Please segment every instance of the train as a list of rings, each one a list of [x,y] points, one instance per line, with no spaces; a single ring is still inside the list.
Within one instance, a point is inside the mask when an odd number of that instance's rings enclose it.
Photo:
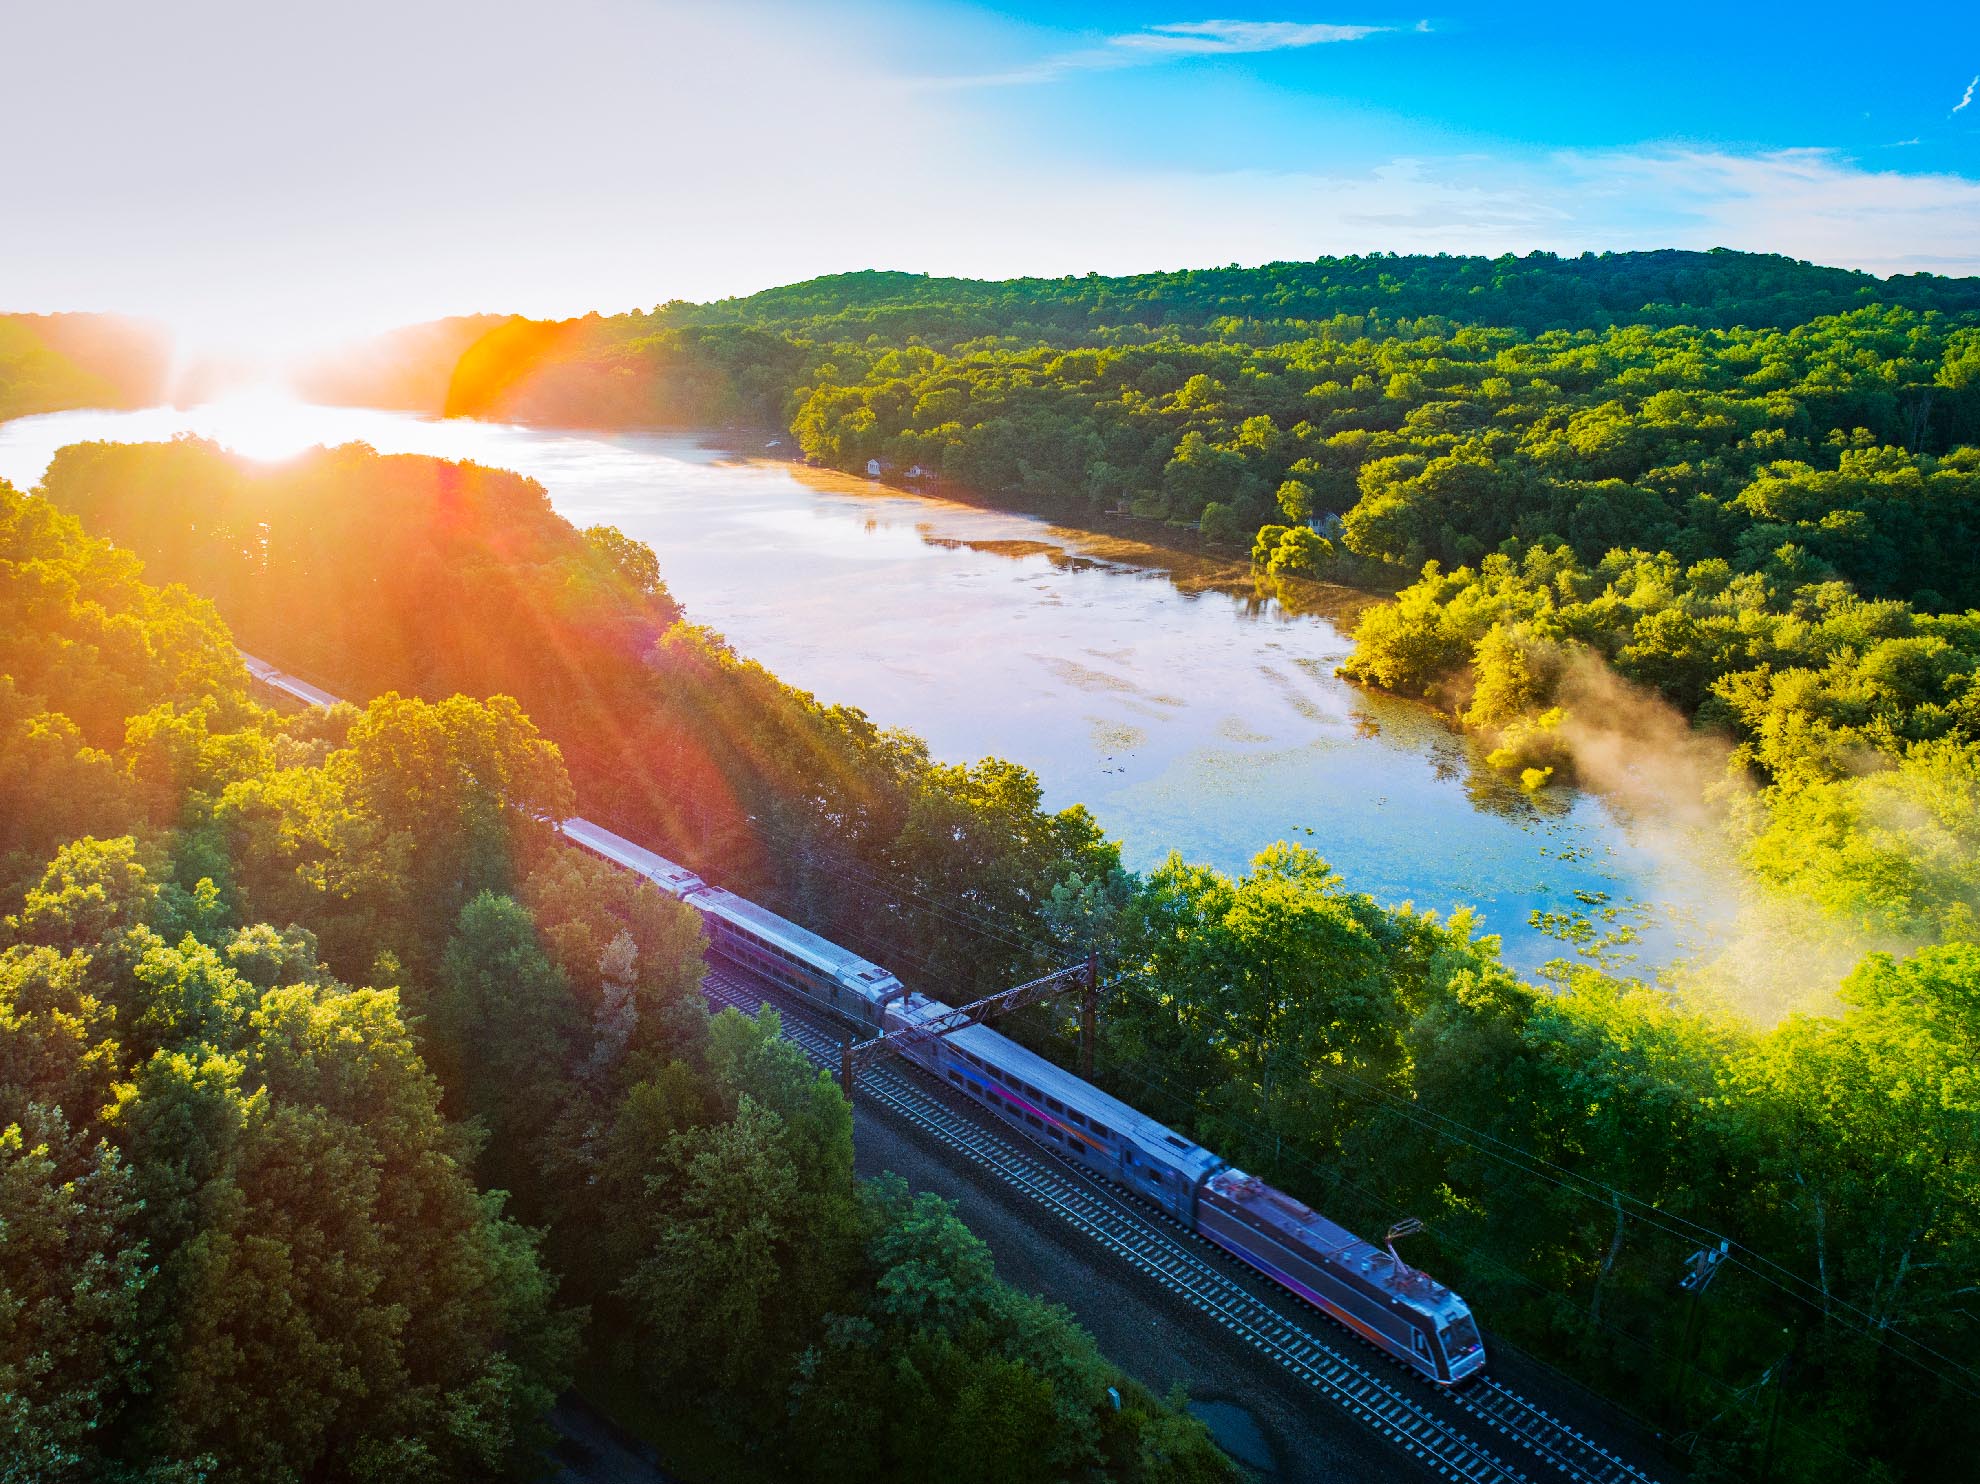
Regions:
[[[978,1022],[908,1046],[902,1053],[1019,1134],[1073,1164],[1139,1197],[1443,1388],[1481,1376],[1487,1356],[1476,1322],[1461,1296],[1398,1258],[1391,1242],[1371,1243],[1144,1114]],[[639,876],[700,914],[712,951],[865,1028],[894,1035],[951,1012],[948,1006],[906,986],[890,971],[588,820],[572,818],[553,825],[565,842]],[[243,658],[255,679],[315,706],[335,705],[337,698],[245,653]]]
[[[1391,1243],[1373,1244],[1100,1089],[978,1022],[937,1037],[913,1041],[901,1053],[1036,1144],[1148,1202],[1443,1388],[1473,1379],[1485,1369],[1486,1352],[1475,1321],[1460,1295],[1399,1259]],[[639,875],[700,913],[713,951],[869,1029],[894,1035],[950,1013],[949,1005],[907,988],[893,973],[591,822],[573,818],[557,827],[568,843]]]

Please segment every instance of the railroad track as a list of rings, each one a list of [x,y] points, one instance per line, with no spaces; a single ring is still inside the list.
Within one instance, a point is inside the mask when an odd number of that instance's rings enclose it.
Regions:
[[[1018,1146],[995,1129],[959,1112],[914,1079],[918,1070],[882,1064],[869,1070],[860,1084],[862,1094],[1027,1197],[1238,1337],[1436,1474],[1477,1484],[1536,1484],[1535,1477],[1495,1451],[1448,1413],[1451,1409],[1501,1435],[1545,1468],[1543,1477],[1579,1484],[1656,1484],[1652,1478],[1610,1454],[1571,1427],[1492,1380],[1428,1403],[1346,1352],[1344,1346],[1358,1347],[1385,1370],[1392,1362],[1350,1335],[1320,1339],[1213,1265],[1203,1242],[1164,1213],[1125,1205],[1120,1193],[1047,1154]],[[837,1067],[841,1043],[795,1008],[728,967],[711,963],[704,990],[712,1001],[752,1014],[765,1002],[780,1009],[786,1035],[821,1067]]]
[[[1652,1478],[1536,1404],[1487,1376],[1471,1387],[1452,1396],[1453,1403],[1552,1463],[1565,1476],[1595,1484],[1653,1484]]]

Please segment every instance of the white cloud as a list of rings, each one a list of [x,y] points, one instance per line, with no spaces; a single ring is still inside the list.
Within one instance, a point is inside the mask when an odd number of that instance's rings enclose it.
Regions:
[[[269,10],[253,0],[187,0],[169,9],[130,2],[124,25],[101,35],[93,7],[0,7],[0,53],[68,59],[21,75],[9,100],[29,131],[7,164],[8,231],[0,234],[0,309],[123,308],[203,326],[212,340],[308,339],[470,309],[563,315],[741,293],[826,272],[875,267],[982,276],[1135,271],[1373,251],[1485,253],[1727,245],[1878,271],[1980,272],[1980,181],[1876,169],[1821,150],[1756,154],[1669,143],[1605,152],[1420,153],[1369,159],[1366,142],[1314,138],[1299,171],[1159,169],[993,125],[1007,96],[963,95],[907,85],[866,36],[816,8],[574,3],[559,48],[545,52],[538,9],[524,0],[346,0],[336,23],[254,23]],[[1189,23],[1137,32],[1213,48],[1292,44],[1294,34]],[[1141,67],[1208,54],[1110,48]],[[365,80],[364,108],[350,106],[354,78]]]
[[[1157,55],[1196,55],[1265,52],[1360,40],[1389,28],[1372,26],[1266,21],[1207,20],[1151,26],[1143,31],[1109,37],[1109,45],[1130,52],[1142,52]]]
[[[1976,87],[1980,85],[1980,73],[1976,75],[1966,86],[1963,96],[1950,112],[1954,114],[1960,112],[1972,103]]]
[[[1831,150],[1801,149],[1749,154],[1675,146],[1624,151],[1571,153],[1555,157],[1587,200],[1589,213],[1633,226],[1634,245],[1721,246],[1789,255],[1884,274],[1921,271],[1980,274],[1980,183],[1962,176],[1865,169]]]
[[[1212,19],[1151,25],[1139,31],[1107,36],[1100,45],[1051,55],[1009,71],[935,80],[946,86],[993,86],[1048,82],[1073,73],[1111,70],[1156,64],[1177,59],[1267,53],[1362,40],[1394,29],[1382,26],[1297,22]]]
[[[1780,254],[1884,275],[1920,271],[1980,275],[1980,183],[1957,176],[1871,170],[1825,150],[1742,154],[1682,145],[1650,145],[1630,150],[1561,152],[1517,158],[1473,154],[1396,159],[1376,166],[1299,171],[1070,173],[1041,168],[979,176],[967,192],[972,220],[1002,223],[995,238],[945,232],[943,203],[929,202],[889,235],[889,265],[974,276],[1134,271],[1377,251],[1484,254],[1718,247]]]

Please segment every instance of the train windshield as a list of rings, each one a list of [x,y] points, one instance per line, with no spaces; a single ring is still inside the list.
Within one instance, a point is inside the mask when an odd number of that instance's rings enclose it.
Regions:
[[[1439,1334],[1448,1360],[1454,1363],[1480,1349],[1482,1343],[1474,1322],[1469,1315],[1462,1315],[1443,1328]]]

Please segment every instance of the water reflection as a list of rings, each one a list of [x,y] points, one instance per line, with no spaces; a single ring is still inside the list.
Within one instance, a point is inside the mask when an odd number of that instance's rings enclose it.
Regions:
[[[1473,905],[1523,965],[1555,955],[1561,946],[1529,925],[1532,914],[1590,913],[1643,901],[1661,903],[1676,890],[1602,802],[1567,790],[1532,796],[1484,765],[1479,749],[1424,709],[1351,687],[1334,675],[1367,595],[1321,584],[1259,586],[1235,557],[1167,549],[1131,525],[1090,531],[885,488],[863,480],[654,435],[599,435],[343,409],[290,407],[279,424],[285,445],[309,429],[325,441],[363,440],[383,452],[431,453],[517,469],[542,481],[559,510],[579,525],[610,523],[656,547],[668,583],[690,613],[795,685],[925,736],[937,757],[964,762],[993,752],[1033,767],[1052,806],[1084,802],[1121,841],[1130,864],[1146,869],[1173,848],[1233,872],[1281,837],[1313,846],[1357,889],[1443,911]],[[228,442],[252,438],[226,408],[58,414],[0,425],[0,477],[31,486],[57,446],[87,438],[142,439],[193,431]],[[1642,951],[1652,959],[1668,949],[1668,933],[1649,931]]]

